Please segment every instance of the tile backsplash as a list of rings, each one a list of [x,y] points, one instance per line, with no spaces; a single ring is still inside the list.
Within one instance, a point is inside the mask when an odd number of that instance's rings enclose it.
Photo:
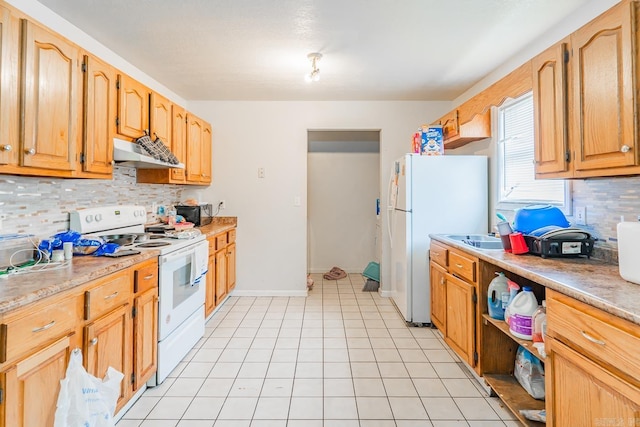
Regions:
[[[174,204],[181,199],[183,186],[159,184],[136,184],[136,169],[115,166],[112,180],[80,179],[66,179],[46,177],[33,177],[6,175],[0,175],[0,214],[4,217],[0,234],[25,233],[32,234],[37,238],[46,238],[58,232],[67,230],[69,226],[69,212],[82,208],[112,205],[135,204],[145,206],[149,213],[154,202],[160,205]]]

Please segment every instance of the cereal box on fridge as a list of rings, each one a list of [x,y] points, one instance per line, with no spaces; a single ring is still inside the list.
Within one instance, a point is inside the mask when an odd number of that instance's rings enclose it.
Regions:
[[[421,155],[444,155],[443,129],[441,125],[422,125],[421,146]]]

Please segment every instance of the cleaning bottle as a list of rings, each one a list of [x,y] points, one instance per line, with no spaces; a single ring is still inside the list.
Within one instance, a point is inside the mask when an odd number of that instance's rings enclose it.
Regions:
[[[532,342],[544,342],[544,336],[546,333],[546,302],[547,301],[543,300],[541,305],[536,311],[533,315],[533,329]]]
[[[510,304],[516,296],[520,288],[518,284],[508,279],[507,282],[509,293],[503,295],[502,303],[504,308],[504,318],[507,323],[510,324],[511,312],[509,308]]]
[[[515,297],[509,306],[511,318],[509,324],[511,334],[519,338],[527,340],[532,340],[533,330],[533,315],[538,308],[538,303],[536,298],[532,291],[531,287],[524,286],[522,292],[515,296]]]
[[[503,304],[503,299],[509,299],[509,291],[506,277],[503,272],[496,272],[497,277],[492,280],[488,288],[488,308],[489,314],[492,318],[504,321],[506,304]]]

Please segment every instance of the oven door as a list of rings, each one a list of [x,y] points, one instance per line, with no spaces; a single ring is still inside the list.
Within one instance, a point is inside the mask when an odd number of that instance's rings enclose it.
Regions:
[[[172,253],[159,257],[159,292],[158,339],[161,341],[177,328],[198,309],[203,309],[205,300],[206,272],[206,263],[203,270],[202,261],[202,250],[208,250],[208,243],[204,241]]]

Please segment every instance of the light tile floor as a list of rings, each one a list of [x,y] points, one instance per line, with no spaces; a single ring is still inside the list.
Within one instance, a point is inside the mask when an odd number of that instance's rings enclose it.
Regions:
[[[321,275],[312,275],[316,283],[308,297],[230,297],[208,322],[205,336],[162,385],[150,389],[124,414],[117,427],[389,427],[520,426],[510,412],[502,407],[498,398],[488,396],[434,329],[407,327],[389,299],[380,297],[377,292],[363,292],[364,278],[357,273],[338,281],[323,281]]]

